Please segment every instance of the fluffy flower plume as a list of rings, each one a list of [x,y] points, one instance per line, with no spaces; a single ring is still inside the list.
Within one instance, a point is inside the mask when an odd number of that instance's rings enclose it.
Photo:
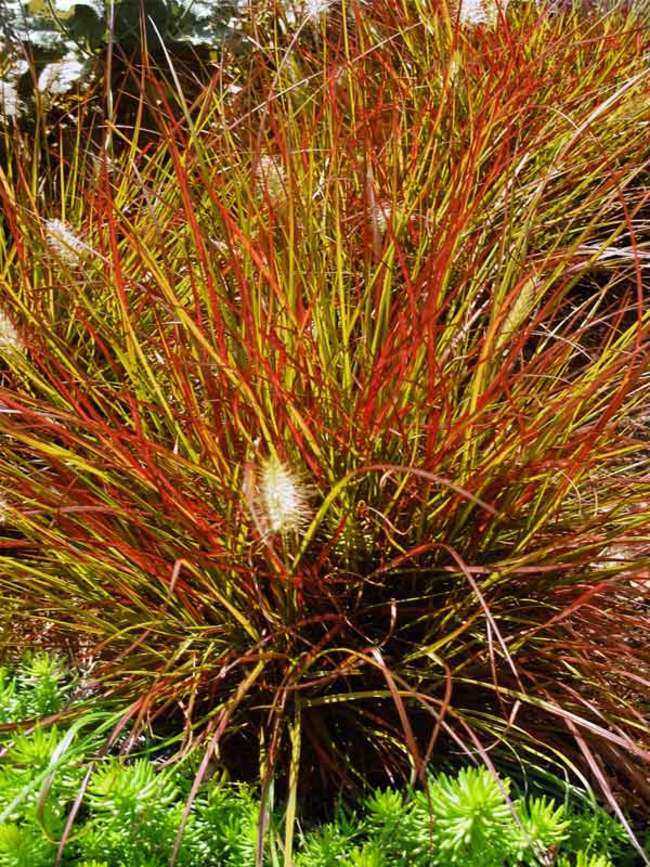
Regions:
[[[304,15],[306,19],[313,20],[318,20],[321,16],[327,12],[332,4],[333,0],[306,0],[304,7]]]
[[[505,10],[508,0],[489,0],[461,0],[460,9],[460,19],[461,23],[470,25],[483,24],[492,25],[497,22],[500,7]]]
[[[85,253],[89,251],[88,247],[65,223],[58,219],[54,218],[45,221],[46,237],[48,245],[53,252],[64,262],[69,265],[75,265],[79,263]]]
[[[270,458],[262,465],[259,482],[260,504],[268,531],[274,534],[298,531],[307,524],[311,516],[308,490],[289,467],[276,458]]]
[[[23,346],[17,332],[10,319],[5,314],[0,311],[0,356],[5,356],[14,354],[23,350]]]
[[[385,202],[372,202],[370,209],[370,219],[377,232],[381,235],[385,234],[392,217],[392,208],[390,204]]]
[[[255,176],[256,186],[259,193],[268,195],[271,202],[276,204],[282,201],[286,198],[286,173],[279,157],[267,154],[260,155],[255,171]]]

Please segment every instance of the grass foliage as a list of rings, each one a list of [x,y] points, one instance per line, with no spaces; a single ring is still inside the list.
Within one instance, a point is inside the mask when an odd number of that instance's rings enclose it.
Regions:
[[[631,15],[592,16],[513,5],[497,28],[464,29],[426,3],[346,3],[295,31],[279,16],[268,20],[271,33],[239,73],[225,61],[208,88],[189,104],[175,87],[173,65],[165,82],[142,68],[140,101],[116,94],[115,116],[129,119],[107,132],[106,148],[96,151],[81,105],[74,148],[47,155],[57,168],[42,181],[38,160],[17,132],[6,143],[12,154],[0,181],[4,220],[0,243],[0,286],[3,302],[0,444],[3,564],[0,577],[2,606],[94,645],[96,687],[127,698],[136,727],[177,713],[186,749],[201,743],[206,751],[190,800],[213,757],[246,778],[262,773],[265,810],[286,793],[288,829],[298,803],[364,784],[423,780],[431,757],[477,755],[541,767],[549,760],[598,782],[610,802],[649,803],[650,738],[644,709],[650,677],[647,538],[650,509],[648,450],[649,77],[645,31]]]

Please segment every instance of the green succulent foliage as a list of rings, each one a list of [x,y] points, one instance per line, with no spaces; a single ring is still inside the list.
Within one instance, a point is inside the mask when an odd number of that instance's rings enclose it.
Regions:
[[[507,781],[499,781],[485,769],[469,767],[461,770],[455,778],[442,774],[430,784],[428,793],[418,795],[415,809],[420,821],[423,852],[433,839],[436,852],[434,864],[465,865],[470,857],[474,859],[477,867],[498,867],[516,848],[519,843],[517,827],[513,820],[512,809],[506,802],[509,786]]]
[[[252,791],[247,786],[214,786],[196,802],[195,827],[198,836],[202,834],[205,839],[210,839],[209,856],[211,860],[204,862],[225,867],[254,867],[259,815],[259,804]]]
[[[91,815],[80,833],[77,843],[85,859],[107,860],[111,863],[125,863],[141,865],[162,858],[175,836],[174,810],[169,811],[176,798],[176,789],[164,774],[157,774],[151,762],[141,758],[127,765],[113,757],[99,766],[92,775],[88,789],[87,802]]]
[[[91,780],[87,803],[88,817],[77,833],[76,848],[85,862],[136,867],[150,867],[167,864],[183,816],[185,801],[170,772],[156,771],[152,763],[144,758],[128,764],[113,758],[95,772]],[[251,790],[246,787],[216,785],[200,793],[193,805],[183,836],[177,863],[184,867],[254,867],[259,806]]]
[[[75,844],[82,858],[86,861],[133,867],[151,867],[167,864],[183,817],[188,779],[177,780],[175,772],[158,770],[151,761],[143,758],[130,762],[111,757],[97,768],[90,780],[85,806],[88,814],[86,820],[77,833]],[[220,787],[214,787],[208,792],[201,792],[194,803],[185,828],[177,862],[182,867],[209,867],[213,865],[254,865],[258,806],[248,789],[226,791]]]
[[[0,761],[0,864],[30,864],[51,863],[53,848],[47,837],[55,838],[62,831],[65,814],[64,791],[73,791],[79,777],[71,751],[75,738],[74,729],[64,733],[55,725],[48,728],[37,725],[30,731],[7,732],[0,741],[6,741],[9,752]],[[14,669],[0,667],[0,722],[4,724],[16,723],[57,713],[70,703],[75,681],[67,672],[60,657],[42,652],[26,653]],[[56,774],[58,795],[55,799],[45,798],[49,777]],[[36,837],[20,821],[39,828],[39,833]]]
[[[14,820],[21,816],[31,821],[40,823],[52,835],[63,829],[63,793],[73,789],[78,777],[73,758],[67,750],[72,740],[69,735],[62,735],[55,725],[48,729],[37,726],[30,734],[16,734],[9,752],[0,765],[0,807],[2,818]],[[56,775],[58,798],[43,801],[44,787],[50,775]]]
[[[562,805],[557,805],[549,798],[543,796],[539,798],[534,797],[518,804],[517,812],[521,825],[524,848],[523,855],[527,849],[542,856],[554,846],[559,846],[567,836],[571,824]]]
[[[325,824],[304,837],[302,850],[296,859],[296,867],[331,867],[345,863],[353,857],[360,858],[364,848],[355,847],[355,841],[361,838],[362,830],[359,824],[352,825],[348,822],[341,821]]]
[[[636,856],[630,853],[629,841],[625,830],[617,820],[602,810],[596,808],[575,810],[569,814],[570,823],[567,843],[571,847],[571,851],[582,852],[581,857],[597,856],[605,852],[618,867],[626,867],[636,862]]]
[[[36,834],[31,826],[22,826],[12,823],[0,824],[0,866],[5,867],[49,867],[53,864],[56,848],[42,835]]]
[[[85,720],[90,724],[97,716],[87,715],[63,731],[58,725],[42,726],[0,734],[0,744],[5,751],[0,761],[0,865],[50,866],[55,860],[56,842],[63,834],[66,818],[92,760],[95,764],[64,864],[84,864],[88,867],[156,867],[167,864],[180,826],[192,774],[158,770],[153,762],[143,758],[127,761],[113,756],[99,760],[96,755],[102,736],[81,734]],[[198,795],[184,832],[178,863],[182,867],[209,867],[215,865],[244,867],[255,862],[258,804],[250,790],[244,787],[213,788]],[[52,713],[70,705],[74,683],[58,657],[42,653],[27,655],[16,667],[0,669],[0,720],[5,724]]]
[[[574,861],[566,857],[561,857],[557,863],[557,867],[616,867],[607,855],[589,855],[583,852],[578,852]]]
[[[380,847],[374,844],[367,844],[360,848],[356,848],[351,851],[349,863],[352,867],[388,867],[389,862],[387,861],[386,856]]]
[[[415,805],[407,805],[405,794],[395,790],[376,790],[365,803],[366,811],[365,826],[369,837],[377,841],[386,855],[394,862],[401,863],[416,862],[422,850],[422,829],[420,823],[422,819],[421,811],[415,809]],[[430,821],[427,815],[425,828],[430,828]],[[423,848],[428,849],[428,840]]]
[[[42,652],[29,652],[23,658],[16,669],[12,671],[5,667],[0,667],[0,723],[13,723],[58,712],[66,704],[75,685],[59,656]]]
[[[153,764],[145,759],[138,759],[127,766],[115,758],[109,760],[94,773],[89,786],[89,802],[98,813],[116,814],[132,821],[137,821],[144,807],[155,801],[165,808],[175,800],[176,790],[172,782],[162,774],[156,774]]]
[[[443,867],[512,867],[545,863],[556,852],[558,867],[621,867],[635,863],[624,831],[618,822],[589,802],[571,809],[546,797],[510,798],[511,781],[496,778],[485,768],[471,768],[431,777],[424,791],[375,790],[354,812],[340,807],[331,822],[302,834],[295,859],[296,867]],[[196,768],[190,762],[180,768],[160,769],[150,758],[98,757],[101,736],[82,732],[97,716],[87,715],[64,729],[59,724],[0,734],[4,754],[0,760],[0,867],[50,867],[55,861],[56,841],[61,838],[69,811],[92,761],[92,772],[63,864],[79,867],[166,867],[177,835]],[[255,791],[248,786],[213,782],[200,788],[189,813],[178,857],[179,867],[254,867],[260,804]],[[49,714],[69,704],[74,679],[67,677],[60,659],[44,654],[28,655],[15,670],[1,669],[0,680],[2,721],[16,721],[24,715]],[[280,817],[273,815],[270,827],[279,827]]]
[[[523,860],[532,849],[515,817],[517,806],[506,802],[510,782],[497,780],[484,768],[465,768],[455,776],[443,774],[431,779],[426,790],[417,792],[408,803],[401,794],[393,791],[376,792],[367,803],[366,829],[371,840],[376,840],[391,864],[436,865],[464,865],[471,863],[477,867],[497,867],[521,854]]]
[[[466,768],[454,775],[442,774],[431,779],[426,790],[407,795],[394,790],[377,790],[362,804],[361,815],[338,816],[336,821],[304,836],[302,850],[296,861],[297,867],[331,867],[342,864],[394,865],[398,867],[447,867],[466,865],[473,867],[498,867],[550,863],[556,852],[562,856],[565,867],[601,867],[610,865],[611,842],[626,840],[625,833],[617,823],[593,805],[581,812],[572,812],[546,796],[515,799],[509,797],[511,782],[507,779],[497,779],[485,768]],[[621,845],[619,863],[624,864],[629,845]],[[580,832],[576,833],[573,822],[579,816]]]
[[[13,743],[0,763],[0,865],[48,867],[53,863],[56,846],[52,841],[57,839],[63,831],[67,801],[81,778],[68,751],[73,738],[60,732],[55,725],[48,729],[36,726],[30,734],[20,733],[14,736]],[[54,797],[48,797],[49,782],[56,776],[56,788]]]

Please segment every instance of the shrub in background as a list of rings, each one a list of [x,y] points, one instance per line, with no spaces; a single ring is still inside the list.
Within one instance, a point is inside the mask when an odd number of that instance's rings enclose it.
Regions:
[[[187,53],[186,49],[193,46],[195,63],[199,56],[205,60],[222,45],[223,41],[235,33],[242,10],[240,1],[224,2],[220,0],[121,0],[83,0],[73,3],[63,0],[46,3],[0,0],[0,118],[19,118],[33,113],[35,99],[47,106],[62,102],[63,95],[91,85],[96,58],[110,45],[116,55],[142,53],[145,45],[152,57],[166,51]]]
[[[305,812],[342,787],[422,777],[432,755],[513,753],[525,764],[563,763],[595,778],[611,804],[647,802],[648,585],[646,547],[650,497],[646,438],[648,390],[647,242],[648,76],[642,32],[630,15],[594,20],[515,7],[497,30],[465,30],[428,6],[350,3],[309,23],[309,40],[279,30],[239,81],[220,74],[196,101],[141,98],[158,131],[120,130],[113,160],[87,152],[81,115],[78,152],[41,186],[38,168],[22,150],[0,183],[6,226],[0,245],[4,324],[0,466],[5,518],[0,594],[5,604],[92,638],[102,659],[96,685],[131,702],[129,715],[139,726],[176,712],[186,747],[204,747],[196,785],[214,758],[249,779],[262,768],[264,811],[287,796],[287,861],[299,791]]]

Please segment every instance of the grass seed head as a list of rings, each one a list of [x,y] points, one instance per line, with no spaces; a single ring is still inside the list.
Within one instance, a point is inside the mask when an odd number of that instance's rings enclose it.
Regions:
[[[19,336],[12,322],[5,314],[0,311],[0,356],[10,356],[23,350],[23,346]]]
[[[392,207],[388,202],[381,201],[371,203],[370,212],[370,219],[376,230],[380,235],[384,235],[393,216]]]
[[[304,15],[307,20],[317,20],[328,11],[332,4],[332,0],[306,0],[304,7]]]
[[[255,168],[255,176],[256,188],[260,195],[267,195],[269,199],[273,204],[277,204],[283,201],[286,197],[286,187],[287,181],[285,172],[279,156],[266,154],[262,154]]]
[[[300,531],[309,521],[311,514],[308,489],[298,478],[292,469],[275,457],[265,460],[261,470],[259,487],[262,510],[269,532],[273,534],[283,534]]]
[[[56,218],[45,220],[46,237],[48,246],[56,256],[68,265],[77,265],[83,257],[88,249],[84,242],[63,222]]]
[[[508,341],[515,337],[532,312],[539,295],[539,291],[536,281],[532,277],[523,283],[500,328],[496,340],[497,349],[503,348]]]
[[[497,21],[499,10],[499,4],[494,0],[462,0],[460,10],[460,21],[464,24],[474,25],[479,24],[494,25]],[[503,3],[504,10],[508,3]]]

